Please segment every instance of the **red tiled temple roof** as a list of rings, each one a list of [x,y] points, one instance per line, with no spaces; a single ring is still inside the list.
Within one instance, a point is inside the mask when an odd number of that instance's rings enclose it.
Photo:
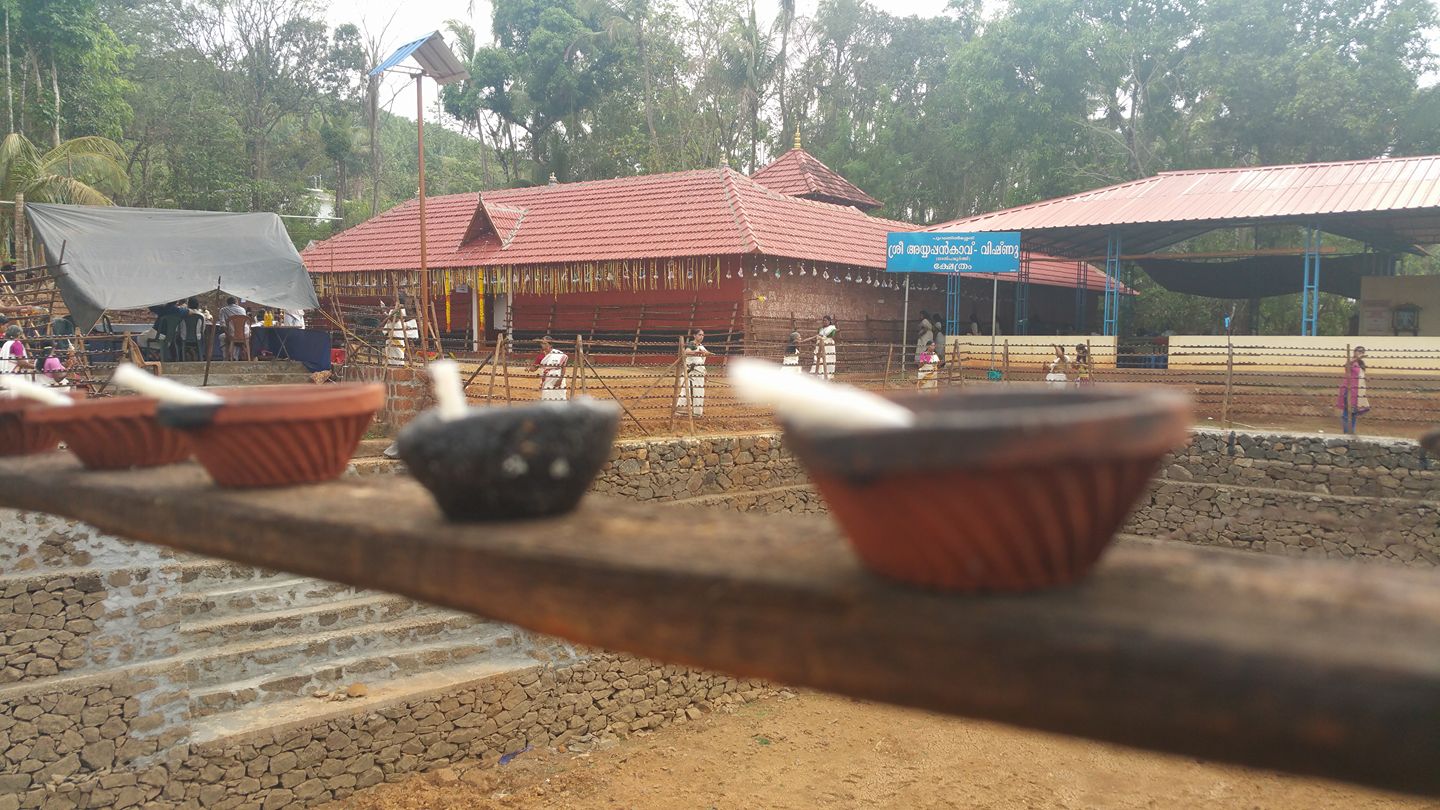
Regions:
[[[698,256],[760,255],[874,268],[884,268],[886,232],[916,230],[913,224],[870,217],[853,208],[782,195],[731,169],[711,169],[491,191],[427,198],[427,257],[430,268],[464,268]],[[410,201],[302,251],[307,267],[315,273],[418,269],[418,203]]]
[[[788,196],[730,169],[710,169],[582,182],[439,196],[427,199],[427,258],[430,269],[458,269],[685,257],[755,255],[879,269],[885,268],[887,232],[918,230],[918,225],[868,216],[855,208]],[[416,270],[419,265],[419,203],[413,199],[322,242],[314,243],[300,253],[310,272],[319,274]],[[1031,283],[1075,287],[1075,263],[1039,256],[1031,264]],[[1086,289],[1104,290],[1103,274],[1087,268]]]
[[[799,146],[798,137],[796,146],[751,176],[754,181],[780,194],[842,205],[852,205],[864,211],[879,207],[882,203],[859,188]]]

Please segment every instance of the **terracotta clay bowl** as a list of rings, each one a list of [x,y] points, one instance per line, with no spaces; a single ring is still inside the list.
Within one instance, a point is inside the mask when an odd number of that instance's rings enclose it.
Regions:
[[[137,396],[79,399],[71,407],[50,407],[29,412],[26,418],[55,430],[86,468],[99,470],[150,467],[180,462],[190,457],[190,444],[185,434],[160,425],[156,417],[158,402],[152,398]]]
[[[1440,456],[1440,429],[1436,429],[1423,436],[1420,440],[1421,446],[1434,455]]]
[[[37,423],[30,417],[48,407],[36,401],[15,397],[0,398],[0,456],[21,456],[47,452],[58,448],[61,436],[48,425]]]
[[[801,461],[864,564],[881,575],[915,585],[955,591],[1027,591],[1065,584],[1082,577],[1099,558],[1167,452],[1185,442],[1192,417],[1188,396],[1167,389],[1110,386],[1068,391],[1020,390],[895,397],[916,412],[917,423],[909,428],[860,431],[807,428],[785,423],[785,442]]]
[[[157,413],[160,424],[187,432],[195,456],[219,486],[230,488],[276,487],[333,480],[342,474],[377,410],[384,404],[385,386],[377,384],[336,384],[323,386],[289,385],[207,389],[223,398],[220,404],[192,405],[162,404]]]
[[[435,410],[428,411],[405,427],[397,438],[398,452],[415,478],[430,491],[447,517],[456,521],[499,520],[540,517],[564,513],[574,509],[609,456],[619,422],[620,408],[614,403],[582,398],[567,402],[551,402],[519,407],[471,408],[460,418],[443,422]]]

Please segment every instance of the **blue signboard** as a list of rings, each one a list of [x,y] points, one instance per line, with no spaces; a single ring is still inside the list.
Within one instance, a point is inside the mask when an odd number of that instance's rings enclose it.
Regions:
[[[927,232],[892,232],[887,235],[887,272],[974,273],[1015,273],[1019,271],[1021,234],[1017,232],[985,232],[963,233]]]

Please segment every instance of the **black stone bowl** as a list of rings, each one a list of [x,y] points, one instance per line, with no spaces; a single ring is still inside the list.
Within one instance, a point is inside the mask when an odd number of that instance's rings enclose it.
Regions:
[[[472,408],[459,419],[444,421],[434,409],[413,420],[397,437],[398,453],[416,479],[430,491],[447,517],[455,521],[503,520],[552,516],[574,509],[608,458],[619,425],[620,408],[613,402],[579,399],[568,402],[550,402],[521,407]]]

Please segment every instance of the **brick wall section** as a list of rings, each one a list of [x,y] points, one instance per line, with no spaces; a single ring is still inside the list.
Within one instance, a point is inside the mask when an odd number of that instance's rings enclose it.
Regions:
[[[842,269],[840,283],[822,278],[783,275],[780,279],[763,275],[748,277],[749,313],[754,318],[794,319],[802,335],[813,335],[819,327],[821,317],[829,313],[836,318],[841,329],[840,340],[853,342],[866,340],[864,325],[865,319],[888,322],[901,320],[904,309],[904,291],[879,288],[844,282]],[[910,301],[911,320],[918,324],[920,309],[943,313],[945,308],[945,291],[942,285],[938,290],[924,291],[912,290]],[[887,332],[876,330],[869,339],[881,341],[890,339]],[[936,284],[927,278],[926,284]],[[763,337],[774,338],[767,332]],[[765,301],[755,300],[762,295]]]
[[[402,427],[424,410],[434,404],[426,372],[421,368],[351,365],[344,368],[344,382],[377,382],[386,385],[386,401],[376,418],[377,422],[392,432]]]

